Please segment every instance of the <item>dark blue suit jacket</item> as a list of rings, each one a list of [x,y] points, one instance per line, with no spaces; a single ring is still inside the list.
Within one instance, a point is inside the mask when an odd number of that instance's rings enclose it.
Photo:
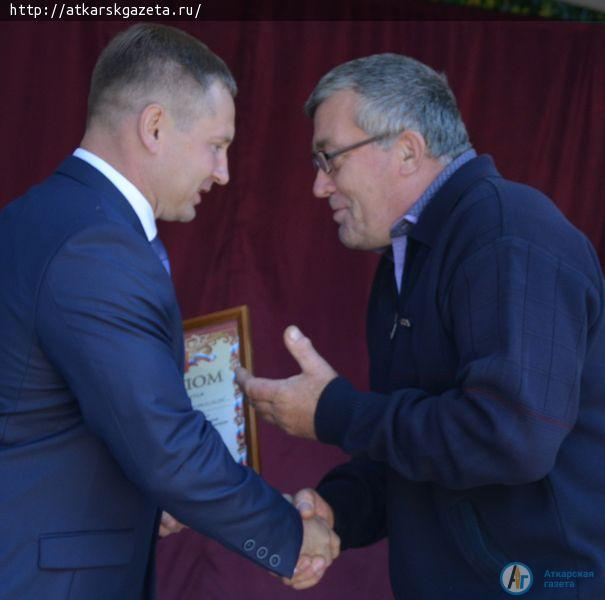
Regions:
[[[158,507],[166,509],[178,519],[264,567],[283,575],[291,575],[298,555],[302,529],[297,511],[250,469],[235,464],[216,431],[199,412],[193,411],[182,381],[183,342],[180,316],[171,280],[147,240],[140,223],[127,201],[101,173],[78,158],[69,157],[54,175],[0,212],[0,539],[0,599],[127,599],[153,596],[153,566]]]
[[[402,293],[397,294],[391,258],[384,256],[379,265],[369,304],[368,329],[372,393],[357,392],[344,378],[335,379],[323,392],[315,419],[319,439],[338,445],[357,458],[332,472],[318,488],[335,509],[338,531],[345,547],[365,545],[387,534],[390,547],[390,573],[397,598],[479,600],[510,597],[499,585],[500,572],[507,563],[519,560],[531,569],[535,580],[527,598],[605,599],[605,520],[601,516],[605,500],[605,336],[603,276],[594,249],[545,196],[533,189],[502,179],[487,156],[467,162],[442,186],[410,233]],[[546,575],[546,571],[576,573],[572,587],[549,587],[552,582],[565,584],[569,578]]]

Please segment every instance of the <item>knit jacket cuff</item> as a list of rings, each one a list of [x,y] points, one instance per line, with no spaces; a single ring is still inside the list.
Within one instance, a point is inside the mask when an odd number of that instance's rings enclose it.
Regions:
[[[315,429],[318,440],[324,443],[342,446],[344,436],[347,430],[354,411],[355,404],[354,399],[358,392],[349,381],[339,375],[326,386],[320,396],[315,414]]]

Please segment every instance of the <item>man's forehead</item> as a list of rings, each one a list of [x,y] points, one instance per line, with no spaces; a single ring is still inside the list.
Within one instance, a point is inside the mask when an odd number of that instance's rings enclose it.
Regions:
[[[204,109],[201,113],[199,123],[201,128],[206,129],[210,134],[222,136],[228,138],[233,138],[234,133],[235,115],[235,107],[233,99],[226,89],[220,90],[211,90],[206,95],[204,102]]]
[[[195,101],[202,113],[206,116],[213,117],[218,113],[226,114],[235,112],[235,107],[233,98],[227,88],[220,81],[214,81],[208,89],[196,95]]]
[[[313,150],[321,150],[328,146],[347,143],[351,136],[359,129],[355,122],[356,106],[358,96],[353,90],[340,90],[330,96],[317,107],[314,118]]]

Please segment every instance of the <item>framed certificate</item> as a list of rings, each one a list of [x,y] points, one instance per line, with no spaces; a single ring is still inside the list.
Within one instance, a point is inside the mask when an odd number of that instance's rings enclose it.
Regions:
[[[236,462],[250,466],[256,471],[260,472],[257,425],[253,408],[246,402],[242,392],[235,382],[235,368],[240,365],[252,371],[252,357],[248,306],[240,306],[184,321],[185,365],[184,383],[194,409],[202,411],[207,419],[214,425]]]

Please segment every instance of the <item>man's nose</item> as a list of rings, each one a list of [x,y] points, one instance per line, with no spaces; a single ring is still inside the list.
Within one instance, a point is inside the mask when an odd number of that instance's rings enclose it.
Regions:
[[[213,172],[213,177],[215,182],[220,185],[226,185],[229,181],[229,175],[228,160],[226,156],[222,159],[218,159],[217,163]]]
[[[313,194],[318,198],[325,198],[331,196],[335,191],[335,187],[331,177],[322,170],[318,168],[316,175],[313,186]]]

